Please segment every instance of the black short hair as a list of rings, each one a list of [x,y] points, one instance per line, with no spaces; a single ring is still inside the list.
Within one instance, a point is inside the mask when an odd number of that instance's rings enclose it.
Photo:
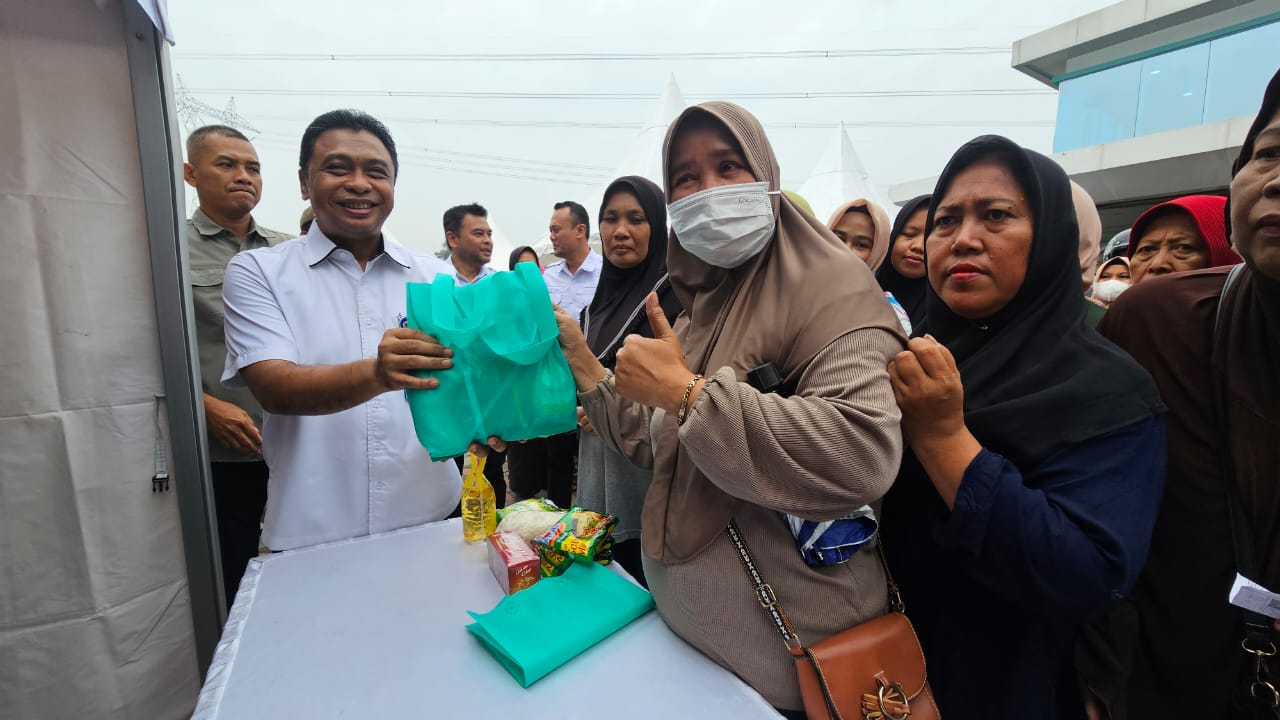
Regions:
[[[398,179],[398,157],[395,143],[388,128],[380,121],[363,111],[352,109],[338,109],[323,114],[315,118],[305,130],[301,141],[300,170],[305,174],[319,136],[328,130],[339,129],[369,132],[380,140],[391,156],[395,175]]]
[[[579,203],[572,201],[564,201],[555,204],[553,209],[557,211],[564,208],[569,208],[571,217],[574,223],[574,228],[578,225],[586,225],[586,235],[589,237],[591,233],[589,217],[585,208]]]
[[[477,203],[473,203],[466,205],[460,205],[452,207],[445,211],[443,218],[443,227],[446,233],[452,232],[456,234],[460,232],[463,220],[466,215],[471,215],[483,218],[487,218],[487,210],[482,206]]]
[[[216,135],[250,142],[248,138],[241,132],[229,126],[215,124],[203,126],[191,132],[186,141],[187,158],[189,163],[195,159],[208,136]]]

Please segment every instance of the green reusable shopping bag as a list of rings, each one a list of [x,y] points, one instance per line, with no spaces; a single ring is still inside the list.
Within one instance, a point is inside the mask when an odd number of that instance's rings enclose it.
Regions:
[[[466,627],[523,687],[527,687],[583,652],[604,640],[653,608],[653,597],[645,590],[598,564],[575,562],[562,576],[541,579],[529,588],[503,598],[493,610],[484,614],[468,611],[475,622]]]
[[[490,435],[513,441],[556,435],[576,428],[576,388],[571,372],[559,346],[557,325],[547,289],[534,264],[520,263],[513,272],[497,272],[469,285],[456,288],[453,277],[440,273],[432,283],[409,283],[407,287],[407,325],[434,337],[454,351],[453,368],[418,372],[421,377],[438,377],[437,389],[406,392],[419,440],[435,460],[463,455],[472,441],[485,442]]]

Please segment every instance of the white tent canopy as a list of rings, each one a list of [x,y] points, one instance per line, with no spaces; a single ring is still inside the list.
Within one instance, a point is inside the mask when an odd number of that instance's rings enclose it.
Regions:
[[[842,121],[830,142],[820,156],[811,174],[798,191],[811,205],[818,219],[825,222],[838,207],[852,199],[865,198],[885,209],[891,217],[895,214],[895,206],[888,202],[866,169],[855,150]]]
[[[492,257],[489,264],[497,270],[506,270],[510,253],[515,249],[516,245],[510,237],[499,225],[491,213],[488,220],[492,233],[492,240],[493,246]]]
[[[609,181],[618,177],[636,175],[650,179],[660,187],[664,185],[662,174],[662,147],[667,129],[672,121],[685,109],[686,104],[673,73],[669,78],[660,96],[648,115],[641,129],[632,140]],[[603,200],[603,193],[607,186],[603,185],[594,191],[582,202],[589,216],[593,218],[589,243],[599,253],[602,246],[594,218]],[[549,235],[543,234],[536,240],[529,243],[545,261],[549,258],[554,261]]]
[[[685,108],[686,104],[673,73],[669,79],[657,103],[652,109],[645,123],[616,167],[615,176],[637,175],[650,179],[660,186],[664,186],[661,151],[667,129],[671,123]]]
[[[632,140],[609,181],[617,177],[636,175],[650,179],[661,187],[663,186],[661,153],[666,131],[670,124],[686,106],[685,102],[673,73],[669,78],[657,102],[652,108],[639,132]],[[589,241],[593,248],[600,252],[601,242],[593,219],[603,200],[603,193],[607,186],[603,185],[590,194],[583,204],[589,216],[593,218],[592,231]],[[551,244],[548,236],[544,234],[529,244],[544,258],[551,255]]]

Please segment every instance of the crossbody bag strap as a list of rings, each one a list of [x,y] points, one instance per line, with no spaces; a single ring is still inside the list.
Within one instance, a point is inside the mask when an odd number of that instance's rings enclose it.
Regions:
[[[745,540],[741,535],[735,521],[731,519],[726,530],[755,589],[756,598],[759,603],[769,614],[776,626],[788,651],[795,657],[806,657],[813,666],[829,716],[835,720],[843,720],[817,657],[806,647],[802,644],[770,585],[760,575]]]
[[[1234,464],[1228,443],[1223,458],[1226,497],[1237,571],[1251,580],[1258,577],[1251,532],[1246,513],[1235,482]],[[1245,266],[1241,263],[1232,268],[1221,291],[1215,312],[1212,336],[1211,365],[1212,374],[1211,393],[1219,427],[1227,438],[1231,438],[1226,382],[1225,358],[1221,357],[1217,349],[1223,345],[1217,341],[1221,333],[1223,306],[1227,296]],[[1262,657],[1275,656],[1276,647],[1272,640],[1272,621],[1261,614],[1242,608],[1245,636],[1243,647],[1246,652]]]
[[[876,548],[886,576],[889,607],[891,611],[896,613],[905,614],[905,604],[902,598],[900,589],[893,577],[884,551],[882,538],[877,535],[876,540]]]
[[[731,519],[726,529],[728,535],[754,588],[757,601],[768,612],[788,650],[797,655],[803,649],[802,644],[771,586],[763,579],[746,543],[736,524],[736,520]],[[904,614],[904,606],[899,588],[893,578],[888,566],[881,540],[876,538],[876,547],[886,576],[890,611]]]
[[[739,531],[735,520],[731,519],[726,529],[728,535],[737,552],[746,572],[754,587],[757,601],[769,614],[779,632],[786,647],[793,655],[803,654],[803,646],[770,585],[762,578],[745,541]]]
[[[737,526],[736,521],[731,519],[726,529],[728,535],[737,552],[745,570],[755,589],[756,599],[771,617],[788,651],[795,657],[805,657],[812,664],[829,716],[835,720],[843,720],[818,657],[801,642],[771,586],[763,579]],[[901,612],[902,603],[899,591],[889,572],[881,545],[877,541],[877,547],[887,575],[891,608],[896,612]]]

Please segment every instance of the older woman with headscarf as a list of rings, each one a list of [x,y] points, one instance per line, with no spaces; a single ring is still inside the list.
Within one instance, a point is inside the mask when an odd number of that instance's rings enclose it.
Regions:
[[[1053,161],[1001,137],[985,135],[962,146],[944,169],[932,198],[925,232],[929,290],[925,336],[914,338],[889,368],[910,450],[883,507],[882,532],[890,564],[923,647],[939,708],[944,719],[1052,719],[1077,717],[1084,707],[1071,673],[1071,652],[1078,627],[1131,587],[1145,556],[1165,470],[1163,408],[1149,374],[1085,324],[1077,250],[1078,234],[1067,176]]]
[[[1274,591],[1280,591],[1280,347],[1280,76],[1278,72],[1267,88],[1262,105],[1234,163],[1228,210],[1232,242],[1245,261],[1231,281],[1232,269],[1222,267],[1152,279],[1125,292],[1111,307],[1098,329],[1151,371],[1169,409],[1169,474],[1148,560],[1134,592],[1093,629],[1080,657],[1081,678],[1113,718],[1275,718],[1276,707],[1250,709],[1250,686],[1268,705],[1278,700],[1263,683],[1280,689],[1280,656],[1264,657],[1263,671],[1242,644],[1264,652],[1280,646],[1280,639],[1269,619],[1246,614],[1226,602],[1237,571]],[[1233,522],[1252,565],[1234,551]]]
[[[665,197],[658,186],[644,177],[629,176],[616,179],[605,191],[597,220],[605,258],[602,273],[594,298],[583,314],[582,323],[587,346],[604,368],[612,370],[616,364],[616,356],[626,338],[632,335],[652,337],[645,299],[655,293],[664,316],[670,323],[682,310],[666,273],[667,233]],[[652,472],[628,462],[623,456],[608,449],[595,432],[582,409],[578,412],[584,432],[579,441],[577,504],[615,516],[619,521],[613,532],[615,559],[642,584],[646,582],[641,562],[640,519],[644,498],[652,478]]]
[[[687,109],[670,126],[663,152],[671,226],[667,260],[671,283],[685,310],[671,329],[653,297],[647,305],[654,338],[629,337],[618,352],[616,371],[608,372],[590,352],[572,320],[561,312],[561,342],[577,382],[586,414],[605,443],[654,473],[641,516],[644,568],[660,614],[677,634],[749,683],[776,707],[793,713],[803,708],[793,659],[757,595],[726,530],[732,521],[803,641],[812,643],[886,612],[885,572],[874,550],[857,552],[843,565],[807,566],[783,513],[821,521],[840,518],[880,499],[891,483],[901,452],[897,413],[884,364],[904,346],[897,321],[869,269],[836,241],[828,230],[778,192],[779,164],[758,120],[731,103],[709,102]],[[771,364],[781,384],[763,391],[752,385],[753,369]]]
[[[1228,241],[1224,218],[1225,197],[1207,195],[1191,195],[1155,205],[1144,212],[1133,224],[1127,251],[1131,263],[1134,285],[1163,274],[1238,264],[1241,260]]]

